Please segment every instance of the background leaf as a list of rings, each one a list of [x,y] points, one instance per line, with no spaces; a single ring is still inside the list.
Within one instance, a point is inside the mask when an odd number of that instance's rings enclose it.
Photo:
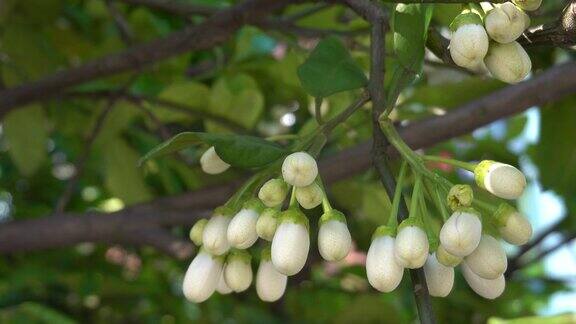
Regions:
[[[352,58],[340,40],[335,37],[328,37],[318,43],[316,47],[305,62],[298,69],[298,75],[303,88],[311,95],[315,97],[325,97],[338,92],[360,88],[366,84],[367,80],[362,70]]]

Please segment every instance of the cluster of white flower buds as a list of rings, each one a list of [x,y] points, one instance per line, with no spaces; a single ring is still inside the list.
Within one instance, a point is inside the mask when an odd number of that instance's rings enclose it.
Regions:
[[[451,187],[442,208],[448,207],[454,212],[444,222],[438,234],[424,224],[425,217],[412,216],[412,210],[410,217],[397,226],[388,225],[377,228],[373,236],[366,260],[366,270],[369,283],[376,289],[382,292],[390,292],[399,285],[405,268],[412,269],[423,267],[429,292],[433,296],[446,297],[452,289],[454,281],[454,267],[460,265],[465,279],[474,292],[485,298],[493,299],[501,295],[505,287],[504,274],[507,268],[507,257],[498,237],[513,245],[524,245],[532,235],[531,225],[523,215],[506,203],[502,202],[495,208],[482,203],[483,213],[472,207],[475,201],[472,188],[467,185],[456,185]],[[525,177],[520,171],[512,166],[492,161],[481,161],[474,169],[477,182],[480,187],[500,198],[515,199],[521,195],[526,185]]]
[[[339,261],[346,257],[353,245],[344,214],[331,208],[318,176],[318,169],[315,159],[306,152],[297,152],[286,157],[281,168],[282,177],[269,180],[260,187],[257,199],[248,200],[238,212],[228,207],[221,207],[215,210],[212,218],[199,220],[190,230],[190,239],[201,248],[185,275],[183,289],[185,297],[192,302],[202,302],[211,296],[215,291],[222,294],[243,292],[249,288],[253,281],[252,258],[247,249],[251,248],[259,238],[270,242],[263,248],[255,282],[257,295],[264,301],[272,302],[281,298],[286,288],[287,277],[296,274],[302,270],[306,262],[310,248],[309,221],[300,208],[309,209],[322,205],[324,212],[319,221],[318,245],[321,256],[328,261]],[[204,154],[201,160],[202,168],[208,173],[215,174],[223,171],[225,162],[221,161],[213,147]],[[292,194],[288,208],[282,211],[282,207],[291,188]]]
[[[518,1],[496,4],[486,12],[479,7],[473,7],[465,10],[454,19],[450,27],[453,32],[449,48],[452,59],[458,65],[467,69],[476,70],[484,64],[493,77],[508,83],[516,83],[522,81],[530,73],[532,66],[530,58],[522,46],[516,41],[530,25],[530,17],[524,12],[536,10],[541,5],[541,0],[516,0]]]

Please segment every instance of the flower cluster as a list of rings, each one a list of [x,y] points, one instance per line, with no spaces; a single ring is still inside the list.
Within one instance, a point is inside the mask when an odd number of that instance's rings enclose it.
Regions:
[[[516,83],[522,81],[531,71],[531,59],[520,44],[516,41],[530,25],[530,18],[524,11],[537,10],[542,0],[518,0],[513,3],[509,2],[498,4],[485,12],[482,8],[472,5],[455,18],[450,26],[453,32],[449,48],[452,59],[458,65],[467,69],[476,70],[484,64],[493,77],[508,83]]]
[[[366,271],[369,282],[376,289],[383,292],[389,292],[395,289],[401,281],[405,268],[414,269],[423,267],[429,292],[432,296],[443,297],[448,295],[452,289],[454,280],[454,267],[460,265],[465,279],[469,285],[476,293],[485,298],[494,299],[503,293],[505,286],[504,274],[507,268],[507,257],[498,237],[511,244],[520,245],[526,243],[532,235],[531,225],[525,217],[504,201],[495,206],[474,198],[473,189],[467,185],[450,185],[446,179],[440,180],[436,177],[425,178],[415,169],[415,183],[410,205],[409,217],[397,225],[396,220],[397,207],[400,190],[395,194],[391,216],[387,225],[380,226],[374,233],[366,262]],[[512,166],[494,161],[483,161],[469,168],[474,171],[476,181],[479,187],[502,199],[517,199],[522,193],[527,182],[522,172]],[[443,224],[437,233],[430,224],[434,219],[426,206],[426,192],[429,199],[434,202],[437,212],[442,215]],[[397,186],[402,186],[405,170],[401,170]],[[441,191],[447,194],[445,200],[441,199]],[[447,208],[452,209],[452,215],[448,214]]]
[[[319,221],[318,244],[320,254],[327,261],[340,261],[349,253],[352,243],[344,214],[332,208],[323,189],[315,159],[306,152],[297,152],[287,156],[284,160],[281,169],[282,177],[270,179],[261,186],[257,194],[258,198],[248,199],[238,211],[230,204],[217,208],[209,220],[204,219],[197,222],[190,231],[190,239],[202,248],[190,265],[184,279],[183,288],[184,294],[187,299],[194,302],[201,302],[207,299],[216,291],[222,294],[245,291],[253,282],[252,257],[249,250],[259,238],[272,243],[265,243],[261,251],[260,262],[255,281],[257,295],[264,301],[272,302],[281,298],[285,291],[288,277],[296,274],[302,270],[306,262],[310,248],[309,221],[300,208],[309,209],[322,205],[324,212]],[[226,170],[229,166],[219,158],[214,148],[210,148],[201,158],[202,169],[208,173],[215,174]],[[282,208],[290,190],[291,197],[287,209]]]

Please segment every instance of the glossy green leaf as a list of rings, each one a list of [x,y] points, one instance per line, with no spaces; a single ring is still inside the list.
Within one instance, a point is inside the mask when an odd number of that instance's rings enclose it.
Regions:
[[[47,156],[47,151],[46,147],[47,141],[46,118],[43,110],[40,105],[32,105],[25,107],[16,109],[9,113],[5,118],[3,123],[4,131],[4,135],[9,146],[8,153],[20,172],[26,176],[32,176],[44,162]]]
[[[319,42],[316,47],[305,62],[298,69],[298,76],[303,88],[311,95],[315,97],[326,97],[334,93],[363,87],[367,82],[366,76],[362,70],[352,58],[343,44],[337,37],[328,37]]]
[[[185,132],[177,135],[165,142],[161,144],[149,152],[141,159],[140,163],[150,159],[169,154],[200,143],[205,143],[215,147],[215,150],[222,160],[233,166],[243,168],[254,168],[264,166],[277,160],[289,152],[272,142],[267,141],[257,137],[232,134],[218,134],[194,132]]]

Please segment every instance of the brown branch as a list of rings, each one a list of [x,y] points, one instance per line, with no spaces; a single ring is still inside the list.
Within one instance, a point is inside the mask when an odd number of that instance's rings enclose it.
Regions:
[[[174,33],[164,38],[135,46],[125,51],[100,58],[77,67],[55,73],[36,81],[7,89],[0,92],[0,117],[2,117],[16,106],[20,106],[35,101],[55,96],[67,88],[98,78],[140,68],[161,60],[195,50],[202,50],[211,48],[226,41],[237,29],[246,24],[253,24],[264,19],[269,13],[299,1],[279,0],[248,0],[240,4],[217,13],[199,24]]]
[[[0,225],[0,253],[13,253],[69,246],[82,242],[92,242],[130,244],[137,244],[134,242],[126,243],[126,235],[133,235],[131,229],[155,228],[185,225],[191,225],[202,215],[219,205],[237,189],[243,178],[232,182],[213,187],[206,188],[174,197],[160,198],[148,203],[133,206],[111,214],[92,212],[80,214],[71,213],[35,219],[11,221]],[[567,95],[576,92],[576,62],[571,62],[553,68],[527,81],[510,86],[467,104],[444,115],[423,120],[399,129],[402,138],[414,149],[428,147],[448,139],[463,135],[499,119],[511,116],[534,106],[538,106],[561,99]],[[372,143],[365,143],[320,160],[319,169],[327,185],[369,169],[371,165],[370,155]],[[389,144],[386,148],[386,154],[395,154],[393,148]]]
[[[539,26],[528,31],[518,40],[521,45],[529,47],[536,46],[549,46],[568,47],[576,44],[576,0],[571,0],[567,4],[559,18],[553,23],[546,25]]]

